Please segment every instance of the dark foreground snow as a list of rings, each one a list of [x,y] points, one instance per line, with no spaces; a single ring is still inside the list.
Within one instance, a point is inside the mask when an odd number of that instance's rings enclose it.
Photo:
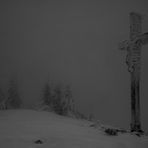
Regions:
[[[103,133],[99,128],[93,128],[89,126],[90,122],[85,121],[81,120],[77,120],[70,118],[59,116],[52,113],[46,112],[27,110],[10,110],[6,111],[0,111],[0,148],[148,148],[148,139],[146,136],[138,137],[127,133],[121,134],[117,136],[108,136]]]

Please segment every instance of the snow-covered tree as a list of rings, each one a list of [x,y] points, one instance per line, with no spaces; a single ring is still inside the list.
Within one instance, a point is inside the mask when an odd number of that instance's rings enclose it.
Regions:
[[[44,88],[43,91],[43,95],[40,108],[42,108],[44,110],[50,111],[54,111],[56,113],[61,115],[68,116],[70,115],[74,116],[74,101],[73,101],[71,88],[68,84],[66,87],[63,87],[60,83],[56,85],[52,88],[51,87],[49,84],[50,83],[46,83]]]
[[[62,88],[60,84],[58,86],[57,84],[55,88],[54,89],[54,93],[53,91],[54,95],[53,93],[53,100],[54,98],[53,103],[54,111],[58,114],[63,115],[63,102],[62,101],[63,97]]]
[[[0,90],[0,102],[4,100],[5,99],[5,95],[3,91],[2,90],[1,88]]]
[[[15,109],[20,108],[20,107],[22,103],[21,99],[20,98],[19,92],[18,91],[18,87],[16,81],[12,80],[11,80],[9,85],[8,92],[8,96],[6,104],[7,104],[7,108],[9,109],[10,108]]]
[[[53,102],[52,98],[53,100],[52,95],[51,88],[48,83],[46,83],[44,88],[43,91],[43,104],[48,105],[46,106],[51,106],[52,104],[52,100]]]
[[[67,113],[72,112],[74,111],[74,101],[73,101],[71,88],[68,84],[65,88],[64,95],[64,104],[63,109],[65,114],[69,114]]]
[[[7,109],[6,104],[6,98],[4,92],[3,93],[2,89],[0,89],[0,110],[4,110]]]

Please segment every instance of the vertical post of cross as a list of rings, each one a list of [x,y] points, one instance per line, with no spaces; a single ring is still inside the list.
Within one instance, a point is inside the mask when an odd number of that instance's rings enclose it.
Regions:
[[[132,69],[134,69],[130,72],[131,74],[131,131],[134,132],[132,131],[140,132],[141,130],[140,113],[140,62],[141,64],[140,60],[141,48],[141,44],[137,42],[138,43],[134,43],[131,50],[132,50],[132,63],[133,61]],[[130,40],[131,42],[135,40],[140,34],[141,36],[142,30],[141,22],[142,20],[141,15],[137,14],[138,13],[131,12],[130,15]],[[134,53],[138,53],[138,54],[134,54]],[[138,57],[136,56],[138,55]],[[135,58],[135,62],[134,60]],[[134,56],[136,57],[133,57]]]

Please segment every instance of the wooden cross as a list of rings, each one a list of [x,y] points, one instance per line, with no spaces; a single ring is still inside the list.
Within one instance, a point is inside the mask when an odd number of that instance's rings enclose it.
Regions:
[[[141,128],[140,113],[140,77],[141,59],[141,49],[142,45],[144,45],[148,43],[148,33],[146,33],[142,34],[142,17],[140,14],[133,12],[131,12],[130,15],[130,39],[129,41],[125,41],[121,43],[120,44],[120,49],[123,50],[127,50],[127,52],[126,63],[128,67],[128,71],[130,72],[131,76],[131,132],[142,132]]]

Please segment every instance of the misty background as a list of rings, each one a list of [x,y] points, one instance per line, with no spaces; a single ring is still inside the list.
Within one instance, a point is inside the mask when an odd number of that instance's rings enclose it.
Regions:
[[[97,119],[104,123],[126,128],[129,128],[130,122],[130,74],[127,70],[127,66],[125,63],[126,51],[120,51],[118,48],[118,43],[129,38],[129,13],[132,11],[138,12],[146,15],[143,21],[143,33],[148,31],[148,0],[88,0],[46,0],[1,0],[0,3],[0,65],[0,87],[4,89],[8,84],[10,79],[17,79],[22,100],[26,106],[32,105],[40,99],[43,86],[48,81],[51,83],[59,83],[68,84],[72,87],[73,97],[79,110],[86,114],[93,113]],[[142,48],[141,93],[141,116],[143,129],[148,130],[148,120],[147,116],[148,110],[147,106],[148,104],[148,77],[148,44]]]

